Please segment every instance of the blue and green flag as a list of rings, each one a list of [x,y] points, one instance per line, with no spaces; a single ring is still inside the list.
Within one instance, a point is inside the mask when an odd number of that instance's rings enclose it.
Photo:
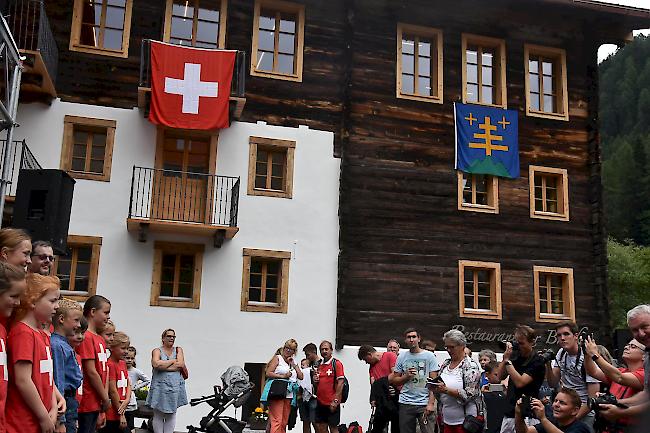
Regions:
[[[516,111],[468,104],[454,103],[456,143],[456,169],[473,174],[487,174],[501,177],[518,178],[520,173],[518,146],[518,119]]]

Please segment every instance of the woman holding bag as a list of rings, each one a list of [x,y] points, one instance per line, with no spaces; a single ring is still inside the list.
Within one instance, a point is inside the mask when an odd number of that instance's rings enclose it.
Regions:
[[[270,429],[270,433],[286,433],[292,401],[295,401],[294,395],[297,390],[297,381],[303,379],[303,374],[300,367],[296,365],[294,354],[295,355],[298,345],[294,339],[289,339],[285,343],[279,354],[276,354],[267,365],[266,370],[266,377],[274,381],[270,385],[268,393]],[[284,397],[275,395],[280,388],[285,391]]]
[[[153,369],[150,387],[146,402],[154,410],[153,423],[154,433],[174,433],[175,421],[177,408],[188,403],[185,387],[185,378],[187,374],[183,350],[175,345],[176,335],[174,329],[166,329],[162,334],[162,345],[152,351],[152,365]]]
[[[435,393],[437,393],[442,407],[443,433],[474,433],[465,428],[471,426],[473,430],[483,429],[479,425],[483,419],[477,417],[482,415],[483,406],[480,388],[481,369],[478,363],[465,354],[466,339],[463,333],[457,330],[450,330],[444,334],[443,339],[445,348],[451,357],[442,363],[439,376],[441,380],[431,385]]]

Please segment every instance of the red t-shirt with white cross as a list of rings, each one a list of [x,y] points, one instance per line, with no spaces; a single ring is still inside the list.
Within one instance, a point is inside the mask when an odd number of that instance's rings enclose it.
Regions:
[[[332,356],[329,361],[321,363],[318,368],[319,380],[317,390],[317,399],[319,404],[329,406],[335,397],[335,383],[334,372],[332,366],[332,362],[336,362],[336,379],[343,378],[345,377],[343,365],[339,360],[335,360]]]
[[[7,339],[7,334],[6,329],[1,322],[0,325],[0,433],[5,433],[6,429],[5,424],[5,409],[8,386],[8,361],[6,345]]]
[[[12,326],[7,339],[7,348],[9,360],[9,374],[10,378],[6,408],[6,433],[36,433],[41,431],[39,422],[16,387],[14,370],[16,362],[23,361],[31,363],[32,367],[31,379],[34,384],[45,409],[49,412],[52,407],[52,399],[54,386],[53,375],[53,365],[49,337],[40,330],[36,330],[22,322],[17,322]]]
[[[127,396],[128,380],[128,370],[124,360],[120,360],[117,362],[110,358],[108,362],[109,374],[109,387],[114,381],[119,396],[120,402],[131,398]],[[111,405],[106,413],[107,420],[114,421],[119,421],[120,417],[114,407],[115,402],[111,402]]]
[[[82,360],[82,364],[86,360],[93,360],[97,372],[101,378],[102,384],[106,385],[108,377],[108,359],[106,355],[106,342],[102,337],[88,330],[86,331],[84,340],[78,348],[78,352]],[[100,411],[101,407],[101,398],[92,386],[88,377],[87,372],[84,368],[83,374],[82,397],[79,407],[78,412],[83,413]]]

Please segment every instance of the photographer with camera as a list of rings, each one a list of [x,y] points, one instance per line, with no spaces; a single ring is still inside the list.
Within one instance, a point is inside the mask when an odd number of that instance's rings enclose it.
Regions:
[[[552,405],[554,421],[547,419],[543,403],[538,399],[527,397],[523,397],[517,403],[515,410],[515,417],[516,433],[589,433],[590,429],[586,424],[577,419],[577,415],[580,410],[582,403],[580,398],[576,391],[565,387],[562,387],[556,396]],[[530,411],[541,422],[534,426],[527,426],[523,415],[526,411]]]
[[[630,418],[623,417],[613,422],[605,420],[600,414],[600,405],[597,401],[615,402],[632,396],[643,390],[644,371],[643,361],[645,346],[633,338],[625,347],[622,358],[627,368],[617,368],[610,364],[599,354],[597,343],[589,336],[584,344],[587,355],[585,365],[587,372],[593,377],[610,386],[608,394],[602,395],[596,400],[592,402],[592,406],[597,403],[595,429],[611,433],[623,431],[632,423]]]
[[[588,397],[594,398],[599,391],[600,385],[598,380],[587,374],[585,367],[585,350],[580,343],[578,327],[574,322],[559,322],[555,327],[558,343],[560,347],[553,361],[547,363],[547,380],[550,386],[555,387],[560,386],[575,390],[583,403],[577,416],[580,419],[592,429],[595,415],[588,405]]]
[[[501,426],[501,433],[515,433],[515,409],[516,403],[523,395],[538,397],[539,390],[544,380],[545,370],[543,358],[534,351],[535,332],[530,326],[518,325],[515,329],[514,336],[515,340],[513,343],[505,342],[503,358],[498,367],[498,376],[502,379],[509,376],[507,395],[507,406]],[[524,413],[524,422],[530,426],[540,423],[529,413]]]

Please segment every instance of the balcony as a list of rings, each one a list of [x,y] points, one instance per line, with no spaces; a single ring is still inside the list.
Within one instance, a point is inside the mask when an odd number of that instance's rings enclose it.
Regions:
[[[229,117],[230,121],[240,119],[246,102],[245,95],[246,55],[245,51],[237,51],[236,55],[231,87],[230,98]],[[146,39],[142,41],[141,52],[140,77],[138,91],[138,107],[143,110],[145,117],[148,117],[151,98],[151,65],[150,50],[151,40]]]
[[[24,141],[14,140],[9,147],[6,140],[0,140],[0,161],[5,161],[5,153],[8,152],[8,164],[5,171],[4,167],[0,167],[0,171],[6,174],[7,183],[5,193],[5,206],[3,210],[2,221],[2,227],[10,226],[13,215],[13,203],[15,198],[19,175],[22,169],[40,169],[42,168]]]
[[[22,76],[20,95],[20,100],[24,102],[32,102],[36,101],[50,103],[56,96],[55,84],[58,64],[58,50],[42,0],[9,0],[7,11],[7,21],[20,53],[26,58],[23,62],[24,70]]]
[[[215,247],[220,248],[224,240],[233,238],[238,231],[237,220],[240,178],[210,174],[163,169],[148,168],[133,166],[129,212],[127,223],[127,230],[138,233],[138,237],[141,242],[146,242],[148,231],[191,235],[205,237],[213,237]]]

